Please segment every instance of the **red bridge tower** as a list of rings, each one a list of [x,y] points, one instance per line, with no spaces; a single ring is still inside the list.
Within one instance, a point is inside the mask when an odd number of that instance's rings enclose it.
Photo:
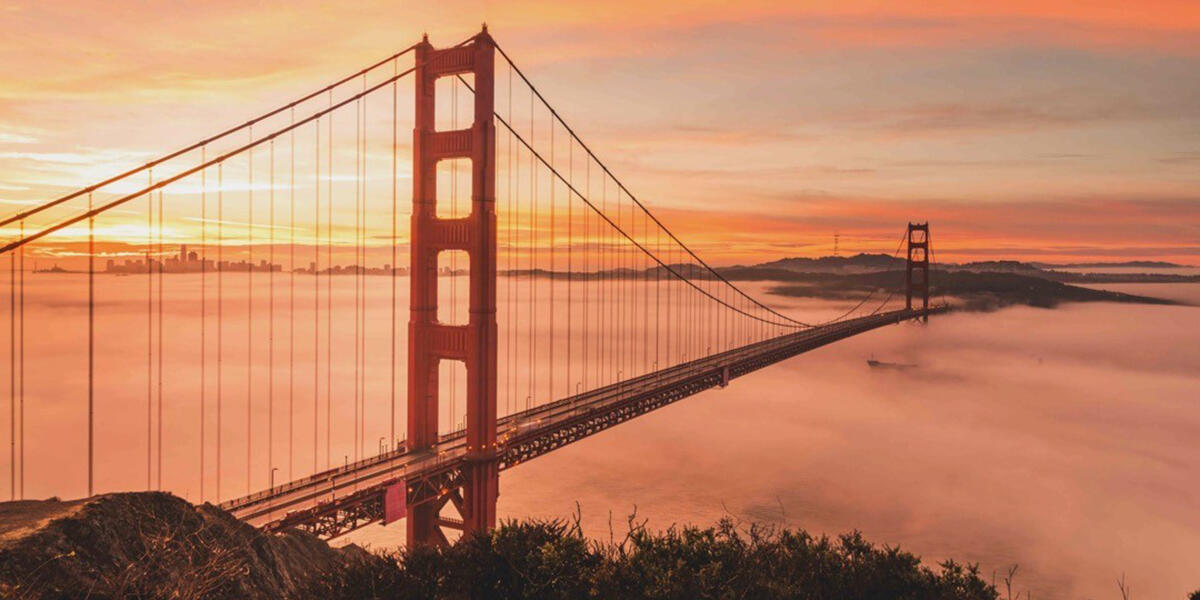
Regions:
[[[928,222],[922,223],[913,223],[909,222],[907,232],[906,291],[906,309],[912,310],[914,294],[919,294],[922,301],[922,309],[927,311],[929,307],[929,229]],[[925,314],[922,319],[927,321],[929,315]]]
[[[497,389],[496,257],[497,249],[495,202],[494,44],[485,27],[471,42],[448,49],[434,49],[426,38],[415,48],[415,124],[413,144],[413,211],[411,219],[411,289],[408,356],[408,410],[407,443],[410,452],[431,448],[438,440],[438,368],[441,360],[464,362],[467,376],[466,421],[467,459],[456,484],[462,486],[436,501],[412,506],[407,515],[407,542],[410,547],[417,544],[446,544],[442,527],[460,528],[466,533],[494,527],[499,477],[496,451]],[[463,250],[469,255],[469,321],[465,324],[445,324],[438,321],[438,252]],[[463,130],[435,130],[435,83],[438,78],[472,73],[474,89],[474,123]],[[438,218],[436,166],[440,160],[470,158],[472,165],[471,213],[464,218]],[[452,502],[463,520],[444,519],[439,514],[447,502]]]

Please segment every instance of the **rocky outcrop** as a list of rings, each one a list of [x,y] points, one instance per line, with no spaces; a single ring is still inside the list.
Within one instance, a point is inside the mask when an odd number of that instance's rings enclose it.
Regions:
[[[196,506],[167,493],[108,494],[85,500],[65,502],[57,500],[11,502],[0,505],[0,597],[40,599],[81,597],[81,592],[91,598],[254,598],[298,598],[318,580],[358,562],[379,560],[356,547],[335,549],[313,536],[297,531],[266,535],[210,505]]]

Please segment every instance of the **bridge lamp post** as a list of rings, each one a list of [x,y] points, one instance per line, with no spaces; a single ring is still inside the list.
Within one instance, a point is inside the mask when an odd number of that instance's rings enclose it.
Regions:
[[[378,443],[378,454],[383,456],[385,447],[384,442],[386,440],[386,436],[380,436]]]
[[[280,469],[277,467],[273,467],[270,469],[269,480],[269,488],[273,490],[275,487],[274,483],[275,479],[275,472]]]

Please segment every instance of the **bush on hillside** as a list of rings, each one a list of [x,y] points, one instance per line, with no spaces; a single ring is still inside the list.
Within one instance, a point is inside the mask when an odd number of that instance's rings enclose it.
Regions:
[[[583,536],[578,524],[561,521],[507,522],[493,532],[468,537],[447,548],[424,548],[363,559],[353,567],[320,580],[311,591],[315,598],[602,598],[646,598],[679,599],[722,598],[996,600],[998,591],[980,578],[976,566],[947,561],[932,569],[923,565],[918,557],[897,548],[874,546],[856,532],[831,539],[800,531],[753,526],[742,530],[726,519],[714,527],[677,527],[655,533],[633,523],[623,541],[591,542]]]

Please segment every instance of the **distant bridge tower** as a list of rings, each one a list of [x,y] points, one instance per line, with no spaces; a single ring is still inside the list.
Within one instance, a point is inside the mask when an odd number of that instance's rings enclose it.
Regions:
[[[909,222],[907,230],[906,292],[906,309],[912,310],[914,295],[919,295],[922,302],[922,309],[927,311],[929,307],[929,229],[928,222],[922,223],[913,223]],[[927,321],[927,314],[922,318]]]
[[[413,506],[407,513],[407,545],[447,543],[441,527],[460,528],[465,533],[492,528],[495,524],[499,481],[496,449],[497,387],[496,255],[497,249],[495,201],[494,44],[485,27],[470,43],[447,49],[434,49],[425,38],[415,49],[415,124],[413,146],[413,211],[411,219],[411,301],[409,331],[407,444],[410,452],[431,448],[438,442],[439,361],[463,361],[467,376],[466,421],[467,457],[460,472],[445,481],[452,491],[436,501]],[[465,324],[445,324],[438,321],[438,253],[457,250],[468,253],[470,266],[469,321]],[[437,131],[435,125],[435,83],[438,78],[472,73],[474,80],[474,121],[467,129]],[[472,160],[471,213],[463,218],[438,218],[436,164],[442,160],[464,158]],[[439,516],[446,502],[452,502],[462,518],[461,522]]]

